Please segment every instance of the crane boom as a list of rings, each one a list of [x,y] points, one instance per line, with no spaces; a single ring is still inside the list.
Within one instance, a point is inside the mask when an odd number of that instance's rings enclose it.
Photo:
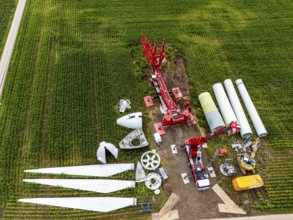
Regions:
[[[169,92],[163,79],[160,71],[160,67],[164,58],[164,51],[165,45],[164,41],[162,41],[162,45],[160,50],[159,51],[159,55],[157,55],[157,51],[156,40],[154,43],[154,47],[152,48],[150,43],[147,38],[143,35],[141,37],[142,46],[144,51],[144,53],[149,63],[152,67],[153,69],[153,73],[155,74],[160,90],[161,95],[168,110],[173,111],[173,110],[177,110],[178,108],[176,104],[172,99],[170,96]]]
[[[162,63],[164,58],[165,44],[164,40],[157,55],[157,45],[155,40],[153,48],[145,35],[141,35],[140,37],[144,53],[149,63],[152,67],[154,77],[152,77],[152,82],[161,101],[161,106],[163,106],[166,111],[164,114],[162,125],[165,126],[170,126],[186,122],[191,124],[195,124],[195,122],[190,123],[191,119],[194,120],[191,116],[190,107],[187,103],[188,108],[187,108],[182,111],[178,108],[177,104],[174,102],[172,97],[170,96],[169,91],[163,79],[160,69]]]
[[[221,134],[230,132],[233,133],[237,133],[238,131],[238,127],[237,122],[233,121],[231,123],[216,130],[212,133],[209,134],[205,136],[199,137],[192,137],[185,140],[184,145],[188,145],[191,149],[191,151],[189,155],[189,157],[196,157],[196,156],[198,149],[199,148],[210,140]]]

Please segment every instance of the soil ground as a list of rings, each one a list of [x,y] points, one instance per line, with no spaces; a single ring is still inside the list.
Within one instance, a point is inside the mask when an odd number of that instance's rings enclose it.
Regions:
[[[234,214],[226,214],[218,212],[218,203],[224,203],[211,188],[209,190],[202,192],[197,191],[196,188],[195,183],[192,176],[189,178],[190,182],[189,184],[184,184],[180,173],[187,173],[188,175],[192,175],[185,149],[180,147],[184,142],[185,139],[192,136],[200,136],[201,134],[198,124],[190,127],[186,124],[182,124],[182,125],[166,128],[166,133],[162,138],[164,143],[156,149],[161,158],[161,165],[167,169],[169,178],[162,185],[164,192],[169,195],[173,192],[178,195],[180,199],[173,209],[178,209],[180,219],[189,220],[228,217],[238,217]],[[189,97],[189,91],[188,78],[185,72],[183,56],[177,55],[175,58],[175,71],[174,76],[171,76],[171,71],[167,69],[163,73],[166,84],[169,89],[172,84],[175,87],[179,87],[184,97]],[[162,120],[162,115],[159,109],[159,103],[157,100],[154,105],[156,106],[153,110],[153,120],[150,126],[155,122],[158,122]],[[170,145],[176,144],[178,152],[177,154],[172,154]],[[203,148],[203,158],[204,164],[208,163],[207,159],[205,156],[205,151]],[[212,187],[217,182],[216,178],[210,179]]]

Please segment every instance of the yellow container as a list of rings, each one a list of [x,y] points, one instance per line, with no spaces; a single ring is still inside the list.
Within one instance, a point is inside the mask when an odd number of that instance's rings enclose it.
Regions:
[[[234,178],[232,181],[233,186],[235,191],[240,191],[245,190],[262,187],[264,184],[262,179],[260,175],[258,174],[254,175],[252,175],[240,177]]]

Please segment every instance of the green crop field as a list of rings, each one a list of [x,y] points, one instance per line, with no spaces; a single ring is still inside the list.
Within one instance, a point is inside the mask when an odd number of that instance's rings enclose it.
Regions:
[[[130,131],[116,125],[116,119],[122,115],[114,107],[122,97],[130,98],[133,107],[132,111],[147,111],[144,107],[142,97],[150,91],[147,80],[142,78],[133,63],[140,48],[139,36],[143,32],[151,41],[163,39],[184,55],[187,73],[190,77],[191,93],[191,101],[196,110],[201,126],[206,127],[197,97],[199,93],[206,91],[212,92],[212,85],[228,78],[235,79],[242,78],[252,98],[269,133],[268,137],[259,152],[270,152],[269,156],[258,169],[264,178],[269,200],[254,204],[253,208],[270,212],[285,212],[292,210],[293,188],[292,182],[293,128],[293,80],[292,67],[293,5],[292,1],[206,1],[184,0],[145,1],[137,0],[130,1],[52,0],[27,0],[26,6],[0,105],[0,216],[6,218],[43,219],[47,217],[58,219],[103,219],[120,218],[131,219],[138,216],[144,219],[146,215],[137,215],[137,206],[105,214],[59,208],[17,203],[17,199],[28,197],[96,196],[95,193],[78,192],[61,188],[41,186],[22,182],[23,178],[44,176],[24,174],[22,170],[41,167],[96,164],[96,152],[99,142],[104,140],[117,144]],[[122,191],[110,195],[137,197],[141,201],[151,199],[153,194],[142,185],[136,188]],[[136,162],[144,150],[127,152],[121,151],[117,162]],[[10,12],[15,5],[15,1],[0,1],[0,22],[1,28],[0,43],[3,38],[2,27],[2,3],[9,2]],[[166,198],[162,195],[156,198],[153,208],[157,212]],[[123,179],[134,179],[134,172],[128,172],[115,177]],[[144,117],[145,130],[149,131]],[[117,160],[108,157],[109,163]],[[5,16],[9,16],[5,9]]]
[[[8,34],[13,15],[16,5],[17,1],[15,0],[0,0],[0,58],[4,47],[6,38]]]

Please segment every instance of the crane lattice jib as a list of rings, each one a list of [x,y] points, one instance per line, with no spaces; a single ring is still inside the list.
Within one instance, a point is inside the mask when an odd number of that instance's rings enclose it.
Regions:
[[[149,63],[153,68],[154,71],[156,60],[156,41],[154,44],[154,49],[152,48],[150,43],[147,38],[143,35],[140,36],[142,37],[140,37],[143,49],[145,56],[147,59]]]
[[[161,76],[160,69],[158,68],[156,68],[155,71],[156,78],[158,82],[158,84],[160,88],[161,95],[168,110],[169,111],[177,110],[177,106],[175,102],[174,102],[170,96],[169,92],[165,84],[163,79],[162,78],[162,74]]]
[[[178,117],[182,117],[180,113],[178,112],[178,108],[176,104],[171,97],[170,98],[169,92],[162,77],[162,75],[160,71],[160,67],[164,58],[164,51],[165,45],[164,41],[162,41],[162,45],[160,50],[159,51],[159,56],[157,56],[156,40],[154,43],[154,47],[152,48],[150,43],[147,38],[143,35],[140,36],[142,37],[140,37],[144,53],[149,63],[152,67],[153,69],[153,73],[155,74],[160,90],[162,98],[170,114],[173,114],[170,112],[176,111],[178,116]]]

